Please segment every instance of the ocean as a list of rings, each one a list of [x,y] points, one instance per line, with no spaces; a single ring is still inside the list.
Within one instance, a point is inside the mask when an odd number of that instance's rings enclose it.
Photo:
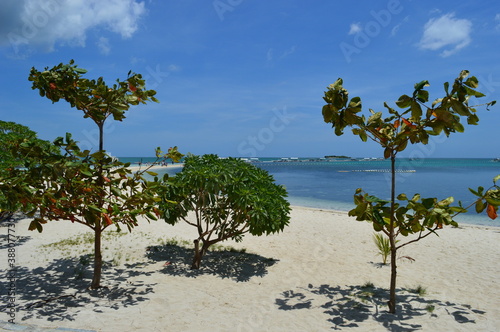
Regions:
[[[360,188],[372,195],[385,199],[390,199],[390,161],[377,159],[344,159],[304,158],[261,158],[249,160],[254,165],[268,171],[272,175],[277,183],[285,186],[289,195],[288,200],[293,205],[333,210],[348,211],[354,207],[353,196],[356,189]],[[475,197],[467,188],[477,189],[478,185],[487,188],[494,184],[492,179],[500,173],[500,163],[490,159],[474,159],[464,158],[442,159],[435,158],[415,159],[401,159],[397,161],[396,194],[405,193],[409,198],[418,193],[423,197],[435,197],[441,200],[453,195],[455,202],[462,201],[463,206],[467,206],[473,202]],[[459,223],[500,227],[500,220],[492,220],[488,218],[485,212],[479,215],[475,213],[475,209],[471,207],[468,213],[460,215],[455,219]],[[181,169],[166,168],[160,171],[172,175]],[[141,158],[120,158],[123,161],[137,163]],[[153,158],[142,158],[145,163]]]

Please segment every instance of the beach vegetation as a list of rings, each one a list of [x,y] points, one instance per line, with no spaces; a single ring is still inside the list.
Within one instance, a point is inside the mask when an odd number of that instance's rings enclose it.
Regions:
[[[9,122],[0,120],[0,182],[10,181],[7,178],[12,170],[23,166],[26,160],[32,156],[20,153],[19,146],[28,143],[34,148],[41,150],[51,151],[53,153],[59,153],[58,148],[48,141],[42,140],[37,137],[37,133],[26,126],[13,122]],[[20,209],[20,202],[16,200],[7,199],[8,192],[2,190],[0,193],[0,221],[6,220],[13,216],[16,211]]]
[[[444,96],[435,100],[429,104],[429,82],[425,80],[415,84],[413,92],[408,95],[404,94],[395,102],[396,109],[384,103],[386,113],[370,110],[366,117],[362,112],[362,103],[359,97],[349,98],[349,93],[343,86],[343,80],[340,78],[328,87],[323,98],[326,103],[321,110],[325,122],[331,124],[337,137],[342,135],[347,127],[352,128],[352,133],[365,142],[369,140],[375,142],[382,148],[384,158],[391,161],[391,178],[390,199],[383,199],[367,193],[360,188],[355,191],[354,198],[355,208],[349,211],[349,215],[355,217],[359,221],[370,221],[375,231],[383,233],[389,238],[391,272],[389,302],[389,313],[396,313],[396,299],[397,253],[399,249],[425,238],[447,225],[458,226],[454,218],[457,214],[466,212],[468,207],[464,207],[460,201],[455,206],[453,196],[443,199],[422,197],[417,193],[411,196],[396,193],[396,161],[398,154],[412,144],[428,144],[430,136],[447,135],[464,132],[465,128],[462,119],[466,119],[467,124],[476,125],[479,120],[477,109],[481,107],[488,109],[495,104],[495,100],[479,105],[471,105],[470,101],[486,96],[477,90],[479,83],[476,77],[470,76],[468,71],[463,70],[452,83],[444,82]],[[470,190],[478,197],[475,204],[477,212],[482,212],[485,208],[490,218],[494,218],[500,204],[499,188],[496,184],[500,176],[494,179],[493,186],[486,190],[480,187],[476,190]],[[407,237],[406,241],[397,242],[400,236]]]
[[[274,183],[273,177],[266,171],[256,167],[242,160],[234,158],[220,158],[215,155],[209,155],[199,156],[191,155],[185,158],[184,168],[175,177],[169,178],[168,183],[161,193],[160,209],[162,218],[168,223],[173,225],[181,220],[196,228],[198,236],[194,241],[195,251],[191,268],[199,270],[202,258],[210,247],[225,240],[231,239],[240,242],[246,233],[258,236],[282,231],[289,222],[290,205],[286,199],[287,193],[283,187]],[[194,217],[194,221],[188,217],[189,212]]]
[[[91,119],[99,130],[99,139],[96,151],[82,150],[70,133],[56,139],[53,144],[58,148],[58,153],[50,150],[39,149],[33,140],[17,146],[20,154],[31,157],[24,161],[22,168],[12,169],[7,176],[8,181],[0,183],[1,191],[9,193],[9,202],[21,202],[21,209],[33,218],[28,229],[42,232],[44,224],[50,221],[65,220],[88,227],[93,231],[94,263],[93,277],[90,288],[99,289],[103,262],[101,246],[103,232],[109,227],[127,227],[129,231],[137,225],[140,215],[151,221],[157,219],[158,212],[155,206],[158,198],[155,194],[155,189],[161,182],[149,167],[133,173],[129,168],[130,164],[121,162],[107,153],[104,148],[104,129],[106,120],[124,121],[126,113],[131,107],[149,102],[156,102],[155,91],[146,89],[144,80],[140,74],[129,72],[126,79],[117,81],[112,85],[107,85],[103,78],[91,79],[82,76],[88,71],[78,67],[72,59],[68,64],[60,64],[42,71],[32,68],[29,77],[33,89],[38,91],[41,97],[46,97],[54,103],[63,100],[69,103],[71,107],[83,112],[83,117]],[[179,160],[182,156],[174,146],[165,155],[158,147],[156,151],[157,161],[168,158],[175,161]],[[145,173],[155,177],[153,181],[145,179]]]
[[[382,233],[374,233],[373,236],[373,240],[376,246],[379,251],[378,253],[382,258],[382,264],[385,265],[387,264],[387,258],[389,257],[390,253],[390,242],[389,238]]]
[[[421,297],[426,295],[427,293],[427,288],[421,285],[419,285],[413,289],[412,289],[409,291],[415,294],[416,294]]]

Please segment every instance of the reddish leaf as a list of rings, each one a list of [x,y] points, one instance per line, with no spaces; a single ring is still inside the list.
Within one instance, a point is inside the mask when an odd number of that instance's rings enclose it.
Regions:
[[[494,206],[490,204],[488,204],[487,209],[487,213],[490,218],[494,220],[495,219],[497,218],[497,213]]]
[[[108,214],[104,213],[103,215],[105,219],[106,223],[107,226],[111,225],[113,222],[109,216]]]
[[[416,126],[404,118],[402,118],[403,122],[409,127],[412,128],[416,128]]]

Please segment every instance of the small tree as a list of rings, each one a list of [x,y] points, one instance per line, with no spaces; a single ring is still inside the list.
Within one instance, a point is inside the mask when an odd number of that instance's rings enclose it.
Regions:
[[[191,156],[186,158],[183,170],[177,174],[164,189],[160,206],[161,213],[166,222],[173,225],[181,219],[197,228],[198,238],[194,240],[195,250],[192,266],[193,269],[199,269],[202,258],[211,245],[229,239],[240,241],[245,233],[260,236],[282,231],[289,222],[289,203],[285,198],[288,194],[283,187],[274,183],[273,177],[263,170],[241,160],[233,158],[221,159],[215,155]],[[192,222],[188,218],[188,214],[191,210],[194,214],[196,221]]]
[[[429,92],[424,88],[430,85],[427,80],[417,83],[412,95],[402,95],[396,102],[399,111],[383,103],[389,114],[386,118],[382,118],[382,112],[376,112],[371,109],[369,118],[358,115],[362,110],[361,98],[357,97],[350,99],[341,79],[330,85],[325,93],[324,100],[327,104],[321,109],[325,123],[331,123],[336,135],[342,135],[345,127],[353,127],[352,132],[364,141],[371,140],[379,144],[384,149],[383,156],[391,161],[391,185],[390,200],[385,200],[368,194],[359,188],[354,195],[355,209],[349,211],[349,216],[355,216],[357,220],[372,222],[375,231],[384,233],[389,237],[390,247],[391,277],[389,307],[389,312],[396,313],[396,278],[397,274],[396,255],[399,249],[424,238],[446,225],[458,226],[453,217],[457,214],[467,211],[459,201],[459,206],[451,206],[454,200],[452,196],[441,201],[436,198],[422,198],[417,193],[410,199],[404,194],[396,195],[396,157],[398,153],[404,151],[409,144],[427,144],[430,136],[444,133],[447,137],[452,133],[465,131],[461,121],[461,117],[467,118],[467,123],[474,126],[479,121],[475,107],[468,104],[471,97],[481,98],[483,94],[475,90],[478,86],[478,81],[474,76],[468,78],[469,72],[464,70],[450,87],[449,83],[444,83],[445,97],[435,100],[429,107]],[[477,208],[478,212],[487,199],[489,212],[497,210],[499,201],[495,200],[499,188],[495,185],[485,192],[480,189],[476,192],[481,202]],[[415,237],[403,243],[398,243],[398,235],[406,236],[415,235]],[[486,108],[496,103],[494,101],[486,104]]]
[[[102,264],[101,239],[102,232],[111,225],[115,224],[119,228],[122,223],[130,230],[137,225],[137,218],[142,215],[149,219],[155,219],[155,205],[159,198],[154,193],[159,181],[146,181],[143,176],[148,169],[132,174],[128,167],[129,163],[122,163],[106,154],[103,146],[105,121],[110,117],[121,122],[125,117],[125,112],[133,105],[144,104],[148,101],[158,101],[154,98],[155,90],[145,90],[145,83],[140,74],[129,74],[125,81],[118,80],[113,86],[107,86],[102,77],[94,81],[80,77],[87,71],[79,68],[71,60],[69,64],[61,64],[41,72],[32,67],[29,79],[33,84],[33,89],[38,89],[41,95],[55,102],[64,99],[73,107],[83,111],[84,117],[92,119],[99,129],[99,149],[92,153],[88,150],[82,151],[68,133],[65,139],[59,138],[53,143],[64,151],[64,156],[37,149],[31,144],[27,143],[20,144],[17,148],[25,154],[33,157],[25,162],[25,169],[12,170],[8,181],[1,181],[0,186],[9,194],[9,201],[19,200],[27,211],[33,206],[28,215],[35,216],[35,212],[39,212],[30,225],[30,230],[42,231],[42,224],[52,220],[68,220],[85,225],[94,231],[94,268],[91,289],[100,288]],[[156,154],[158,158],[169,158],[176,161],[182,156],[172,147],[164,157],[158,147]]]

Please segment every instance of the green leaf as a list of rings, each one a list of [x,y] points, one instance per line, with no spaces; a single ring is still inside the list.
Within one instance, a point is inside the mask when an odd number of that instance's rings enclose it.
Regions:
[[[500,174],[496,176],[495,177],[493,180],[493,181],[495,185],[497,181],[500,180]]]
[[[121,190],[118,188],[112,186],[111,188],[111,192],[116,196],[120,197],[122,194]]]
[[[390,202],[389,201],[381,199],[375,196],[371,195],[367,195],[365,198],[366,201],[372,203],[381,203],[385,204]]]
[[[398,107],[401,108],[406,108],[410,106],[412,102],[412,98],[411,98],[407,95],[403,95],[398,99],[399,100],[395,102]]]
[[[83,69],[84,68],[79,68],[75,67],[74,70],[76,72],[80,74],[84,74],[87,73],[87,70]]]
[[[146,171],[146,173],[152,176],[157,176],[158,174],[158,173],[151,171]]]
[[[449,82],[445,82],[444,84],[444,88],[447,96],[449,95]]]
[[[462,116],[466,116],[470,115],[470,112],[468,108],[461,102],[455,99],[450,99],[451,105],[454,111],[458,114]]]
[[[459,79],[462,80],[465,78],[469,75],[469,71],[467,70],[462,70],[459,76]]]
[[[421,197],[421,195],[417,193],[418,194],[416,194],[412,197],[411,201],[415,203],[419,201]]]
[[[426,199],[422,199],[422,205],[427,209],[429,209],[433,207],[435,203],[435,199],[433,198],[424,198]]]
[[[488,203],[494,206],[500,206],[500,200],[498,199],[496,199],[491,197],[487,197],[485,198]]]
[[[80,173],[86,176],[91,177],[94,175],[89,171],[85,170],[80,170]]]
[[[382,114],[381,112],[376,112],[378,113],[375,113],[368,118],[367,125],[374,124],[378,123],[381,118]]]
[[[478,116],[474,113],[469,116],[468,115],[467,122],[470,125],[477,125],[477,124],[479,120]]]
[[[386,147],[384,151],[384,157],[385,159],[389,159],[391,157],[392,153],[392,149],[390,147]]]
[[[374,231],[379,232],[383,230],[383,226],[381,224],[374,222],[372,223],[374,230]]]
[[[416,92],[420,91],[421,90],[425,87],[430,86],[429,82],[426,80],[424,80],[418,83],[416,83],[414,87]]]
[[[403,140],[400,144],[396,146],[396,151],[400,152],[405,150],[407,146],[408,143],[408,139],[404,139],[406,140]]]
[[[475,209],[477,213],[479,213],[483,212],[486,207],[486,205],[482,200],[478,200],[475,205]]]
[[[89,205],[91,204],[88,205],[89,209],[90,209],[96,212],[101,213],[102,213],[101,209],[95,206],[96,205]]]
[[[411,115],[412,113],[410,120],[412,122],[419,123],[422,115],[422,111],[421,107],[419,103],[413,100],[411,104]]]
[[[28,230],[30,230],[31,231],[36,229],[40,234],[43,230],[43,228],[42,226],[38,220],[35,219],[31,221]]]
[[[441,207],[450,205],[451,204],[454,202],[454,197],[449,197],[447,198],[442,200],[438,202],[438,206],[442,206]]]
[[[322,111],[323,116],[325,124],[326,123],[331,123],[334,118],[334,110],[332,105],[328,104],[323,106]]]
[[[455,124],[454,122],[453,129],[456,131],[461,133],[464,132],[465,128],[464,127],[460,122],[456,122]]]
[[[407,198],[406,194],[402,193],[398,195],[397,198],[399,200],[405,200],[405,201],[409,199]]]
[[[476,196],[480,197],[483,196],[476,191],[471,188],[468,188],[470,192]]]

